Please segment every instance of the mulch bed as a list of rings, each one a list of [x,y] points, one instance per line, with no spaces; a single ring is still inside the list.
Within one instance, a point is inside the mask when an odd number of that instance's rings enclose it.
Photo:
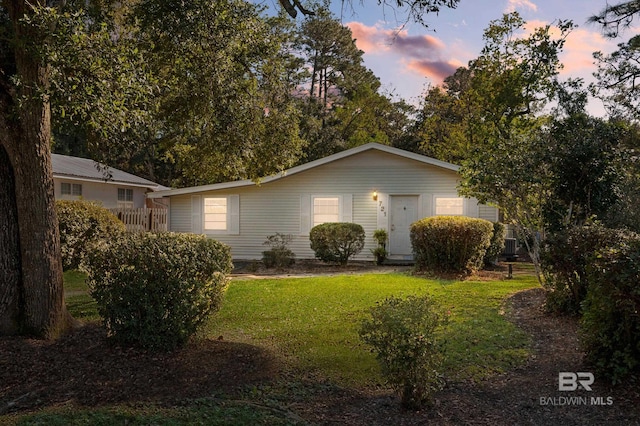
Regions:
[[[305,259],[298,260],[292,265],[282,268],[267,268],[263,266],[262,262],[256,261],[234,261],[234,269],[231,276],[237,279],[273,278],[292,277],[304,277],[321,275],[324,276],[351,274],[374,273],[386,273],[401,272],[408,271],[414,267],[410,264],[395,264],[391,263],[379,266],[370,261],[351,261],[346,265],[330,264],[324,263],[318,260]]]
[[[85,326],[54,342],[16,338],[0,338],[0,414],[28,412],[55,406],[96,407],[120,403],[152,403],[170,406],[193,398],[238,397],[249,387],[295,380],[311,388],[306,398],[293,398],[285,406],[294,416],[316,424],[377,425],[411,425],[416,424],[467,425],[563,425],[640,424],[640,392],[635,385],[610,386],[597,377],[591,391],[558,392],[558,372],[592,372],[583,362],[577,339],[577,323],[571,319],[547,315],[543,312],[544,294],[540,288],[514,294],[507,302],[506,316],[532,336],[534,354],[526,365],[479,383],[452,383],[437,395],[434,406],[421,412],[402,412],[395,396],[384,390],[355,390],[320,384],[310,377],[294,377],[273,354],[259,347],[219,340],[196,339],[183,349],[168,354],[151,354],[140,350],[123,348],[109,344],[103,330],[95,325]],[[567,397],[579,397],[570,405]]]
[[[195,339],[183,349],[170,353],[156,354],[137,349],[118,347],[107,342],[105,331],[97,325],[91,323],[54,342],[16,338],[0,338],[0,413],[36,409],[51,406],[74,404],[82,406],[98,406],[119,403],[155,402],[172,404],[191,398],[201,397],[233,390],[244,384],[251,384],[277,377],[279,372],[278,364],[271,354],[260,348],[245,344],[214,340]]]

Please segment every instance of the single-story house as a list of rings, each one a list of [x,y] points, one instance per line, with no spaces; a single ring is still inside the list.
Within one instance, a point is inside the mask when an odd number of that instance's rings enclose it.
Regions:
[[[147,206],[147,194],[154,191],[168,190],[169,188],[148,180],[117,169],[99,164],[93,160],[57,154],[52,154],[52,164],[55,189],[55,199],[60,200],[70,200],[81,199],[101,202],[104,207],[110,209],[117,208],[138,209]]]
[[[375,143],[369,143],[309,163],[294,167],[274,176],[267,177],[258,182],[244,180],[149,193],[149,198],[170,198],[169,231],[203,234],[230,245],[234,259],[261,259],[267,237],[276,233],[289,234],[294,237],[289,247],[300,259],[313,258],[315,253],[310,249],[309,232],[314,225],[326,222],[353,222],[362,225],[366,234],[366,246],[356,259],[373,259],[370,249],[377,247],[372,234],[377,229],[386,229],[389,234],[387,249],[393,259],[411,259],[410,224],[421,218],[436,215],[461,215],[498,221],[498,211],[495,207],[478,204],[477,200],[458,197],[457,190],[459,181],[458,166],[421,155]]]

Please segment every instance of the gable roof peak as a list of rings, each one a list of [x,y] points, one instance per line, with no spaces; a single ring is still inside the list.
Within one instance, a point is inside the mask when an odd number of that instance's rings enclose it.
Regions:
[[[296,166],[260,180],[261,184],[267,183],[276,180],[318,167],[342,159],[370,150],[375,150],[410,159],[455,172],[459,172],[459,166],[429,157],[390,146],[374,142],[361,145],[303,164]],[[235,181],[169,190],[170,191],[159,191],[149,195],[152,198],[160,198],[164,196],[179,195],[241,187],[255,185],[256,181],[248,180]]]

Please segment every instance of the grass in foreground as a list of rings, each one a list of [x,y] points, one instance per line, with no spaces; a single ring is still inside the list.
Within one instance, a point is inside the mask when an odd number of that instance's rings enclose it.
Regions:
[[[233,281],[227,291],[221,311],[213,317],[204,336],[222,336],[227,340],[267,347],[277,353],[294,368],[320,375],[341,385],[362,387],[379,384],[381,379],[374,354],[359,339],[357,331],[369,308],[387,297],[428,294],[451,316],[446,333],[446,356],[445,367],[447,380],[480,380],[522,363],[528,355],[528,342],[526,334],[504,318],[502,310],[506,297],[514,292],[538,286],[536,278],[529,274],[518,274],[511,280],[477,281],[448,281],[428,279],[401,274],[365,274],[295,279],[272,279]],[[74,317],[88,322],[100,321],[95,302],[86,292],[87,288],[82,273],[72,271],[65,273],[65,289],[69,294],[66,299],[68,308]]]
[[[398,296],[428,294],[451,314],[447,338],[446,376],[448,380],[480,380],[522,362],[528,354],[527,336],[505,319],[501,312],[508,294],[538,286],[534,277],[518,274],[514,280],[474,282],[437,281],[397,274],[369,275],[293,279],[238,281],[231,282],[222,309],[209,324],[208,335],[270,348],[287,360],[294,369],[314,374],[340,385],[365,387],[378,384],[381,380],[374,356],[358,339],[357,330],[369,307],[391,295]],[[245,395],[242,400],[206,399],[187,401],[175,407],[160,407],[153,404],[114,406],[94,409],[71,407],[48,408],[34,414],[0,416],[0,423],[25,425],[138,424],[176,425],[197,424],[227,425],[236,424],[301,424],[301,419],[287,408],[292,400],[314,392],[305,385],[287,382],[292,388],[282,385]],[[75,317],[85,320],[99,320],[94,302],[87,293],[83,274],[65,273],[66,304]]]
[[[238,341],[271,348],[278,353],[294,367],[320,375],[341,385],[358,387],[378,384],[381,380],[374,355],[359,339],[357,332],[361,321],[368,313],[368,308],[387,297],[428,294],[450,314],[450,323],[446,333],[446,375],[449,380],[479,380],[523,362],[528,355],[528,339],[525,333],[506,320],[501,312],[505,299],[509,294],[539,285],[533,276],[519,276],[512,280],[455,282],[432,280],[400,274],[371,274],[330,277],[240,281],[232,281],[221,310],[210,324],[210,335],[223,335],[226,340]]]

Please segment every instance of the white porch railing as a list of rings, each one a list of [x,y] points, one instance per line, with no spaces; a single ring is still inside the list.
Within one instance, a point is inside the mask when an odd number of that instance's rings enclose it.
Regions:
[[[145,208],[136,209],[118,208],[111,209],[109,210],[125,224],[127,231],[132,232],[163,232],[168,230],[168,209],[160,208]]]

